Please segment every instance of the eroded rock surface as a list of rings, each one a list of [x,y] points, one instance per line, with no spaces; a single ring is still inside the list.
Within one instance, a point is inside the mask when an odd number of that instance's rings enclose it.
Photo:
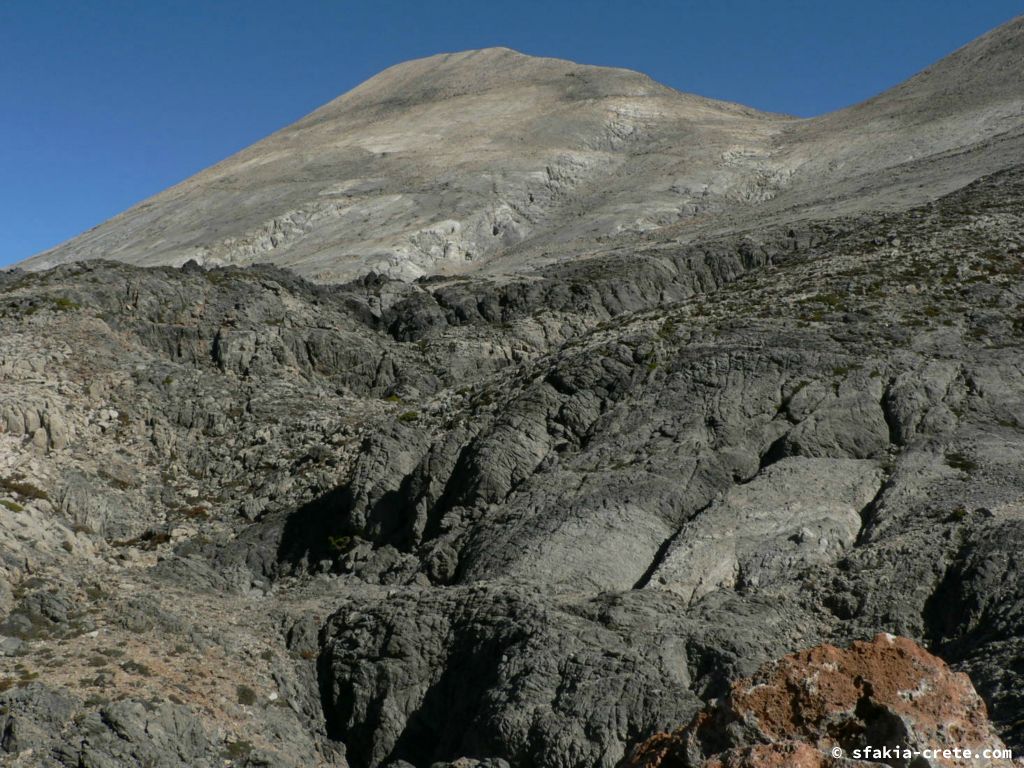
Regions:
[[[1019,745],[1021,592],[1014,544],[1021,536],[1024,387],[1020,349],[1022,175],[1016,167],[907,213],[832,220],[795,248],[785,232],[767,229],[758,243],[726,237],[700,250],[656,247],[588,265],[568,265],[522,285],[465,279],[407,284],[380,278],[320,287],[277,269],[143,269],[105,262],[2,277],[3,412],[13,414],[0,437],[3,689],[11,759],[96,766],[160,755],[157,764],[426,765],[470,759],[545,766],[614,766],[631,746],[682,721],[765,662],[826,640],[844,643],[886,631],[913,637],[972,675],[1002,739]],[[36,440],[59,413],[66,444]],[[191,746],[182,754],[159,746],[158,731]]]
[[[881,634],[871,641],[854,642],[848,650],[825,644],[768,663],[750,677],[734,681],[727,694],[699,713],[690,724],[670,734],[660,734],[633,748],[621,768],[766,768],[785,765],[814,767],[869,765],[914,766],[1012,766],[1014,761],[1001,756],[1006,749],[988,720],[985,705],[965,674],[954,672],[943,662],[908,639]]]

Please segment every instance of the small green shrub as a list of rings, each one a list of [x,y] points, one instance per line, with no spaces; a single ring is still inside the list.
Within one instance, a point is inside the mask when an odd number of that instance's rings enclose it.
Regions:
[[[53,305],[56,310],[61,311],[70,311],[79,309],[82,307],[78,303],[66,297],[60,296],[53,299]]]
[[[340,554],[349,550],[352,545],[352,540],[350,536],[339,535],[341,536],[328,536],[328,547],[332,552]]]
[[[256,692],[252,688],[241,684],[236,687],[236,694],[238,703],[245,706],[251,706],[255,704],[257,700]]]
[[[966,507],[962,505],[959,505],[953,509],[946,518],[947,522],[958,522],[962,521],[967,517],[969,513]]]
[[[844,299],[841,295],[834,293],[822,293],[799,300],[798,304],[818,304],[833,309],[841,309],[844,305]]]
[[[49,500],[48,494],[41,489],[29,483],[13,477],[0,478],[0,489],[20,496],[27,499],[45,500]]]
[[[242,760],[249,756],[253,749],[253,745],[249,741],[240,740],[225,742],[225,755],[232,760]]]
[[[950,467],[969,474],[973,473],[978,467],[977,463],[963,454],[958,452],[947,452],[944,457],[946,464]]]
[[[661,338],[668,339],[672,338],[675,334],[677,329],[676,323],[670,318],[664,321],[659,329],[658,334]]]
[[[129,660],[120,665],[123,670],[128,673],[147,677],[152,675],[151,670],[144,663]]]

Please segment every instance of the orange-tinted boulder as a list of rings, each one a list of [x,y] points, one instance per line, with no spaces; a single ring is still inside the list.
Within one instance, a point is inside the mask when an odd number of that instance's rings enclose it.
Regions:
[[[688,725],[671,734],[659,734],[636,746],[621,765],[630,768],[803,768],[883,764],[897,766],[1011,766],[1013,762],[996,751],[1006,749],[989,722],[986,709],[967,676],[954,670],[910,640],[881,633],[869,642],[854,642],[847,650],[825,644],[767,663],[754,676],[736,681],[723,699],[713,702]]]

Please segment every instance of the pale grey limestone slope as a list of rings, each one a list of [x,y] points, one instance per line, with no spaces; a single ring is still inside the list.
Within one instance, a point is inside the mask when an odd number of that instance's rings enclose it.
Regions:
[[[633,72],[525,56],[504,48],[444,54],[395,66],[287,128],[69,242],[25,262],[33,269],[85,258],[112,258],[139,265],[180,264],[191,258],[209,265],[272,262],[319,281],[347,279],[373,271],[402,278],[481,271],[510,275],[553,261],[580,258],[653,238],[667,242],[748,228],[769,218],[824,217],[876,208],[896,209],[936,198],[1015,161],[1024,149],[1024,85],[1018,74],[1024,22],[1019,18],[981,37],[912,79],[860,105],[809,120],[797,120],[673,91]]]
[[[562,240],[568,221],[572,233],[611,234],[654,226],[654,218],[718,206],[746,194],[747,147],[761,147],[785,120],[738,106],[680,94],[635,73],[528,57],[503,48],[437,56],[396,66],[284,130],[29,264],[40,267],[80,258],[114,258],[140,264],[180,264],[192,257],[206,264],[270,261],[322,280],[352,277],[372,270],[406,278],[475,268],[523,240],[546,234]],[[736,157],[723,164],[726,152]]]
[[[736,589],[764,586],[787,578],[794,570],[833,561],[855,543],[862,524],[860,514],[879,492],[883,473],[875,462],[859,459],[822,459],[791,457],[771,465],[748,483],[733,488],[679,529],[665,555],[648,580],[650,586],[670,590],[693,602],[718,589]]]

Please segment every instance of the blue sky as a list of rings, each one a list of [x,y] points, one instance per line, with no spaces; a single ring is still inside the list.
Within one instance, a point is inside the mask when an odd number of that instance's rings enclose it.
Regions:
[[[529,53],[639,70],[674,88],[807,117],[857,102],[899,82],[968,41],[1024,11],[1023,0],[858,0],[701,0],[563,1],[373,0],[0,0],[0,265],[9,264],[65,240],[290,123],[393,63],[438,52],[504,45]]]

